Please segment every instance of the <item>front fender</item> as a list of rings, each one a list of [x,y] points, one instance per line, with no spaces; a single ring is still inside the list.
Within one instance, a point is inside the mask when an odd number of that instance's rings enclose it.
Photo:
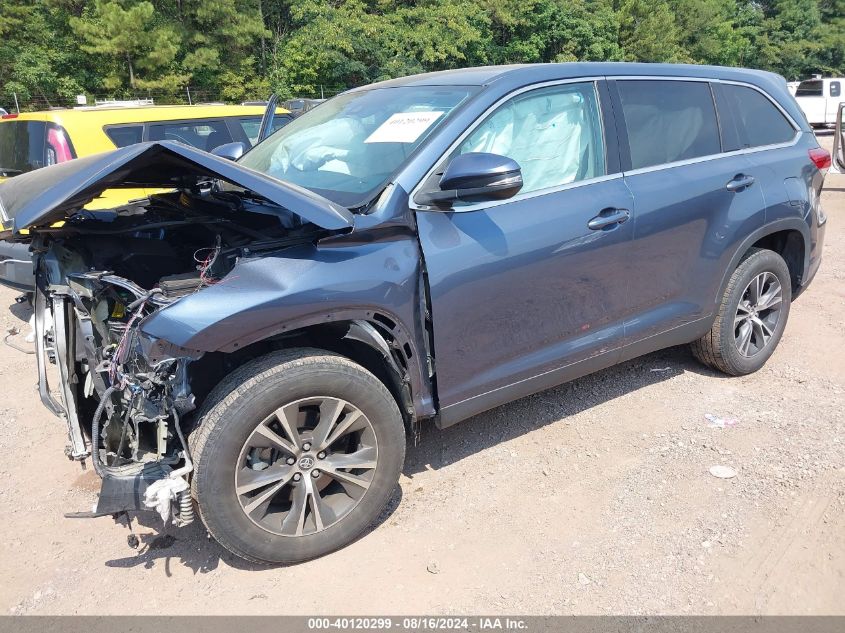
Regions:
[[[431,407],[424,371],[425,348],[420,310],[419,268],[420,262],[418,247],[412,236],[393,234],[382,240],[364,241],[349,236],[323,243],[301,245],[265,255],[241,259],[223,280],[148,316],[139,326],[144,333],[188,349],[206,352],[232,352],[270,337],[320,323],[355,320],[372,321],[378,313],[395,322],[391,332],[401,347],[410,346],[411,358],[408,369],[417,406],[427,410]]]

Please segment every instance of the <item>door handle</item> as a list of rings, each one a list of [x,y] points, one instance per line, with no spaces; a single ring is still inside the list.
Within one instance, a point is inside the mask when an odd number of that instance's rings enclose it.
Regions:
[[[600,230],[623,223],[630,218],[630,214],[628,210],[615,208],[606,208],[588,222],[588,228],[592,230]]]
[[[742,174],[738,174],[726,184],[726,190],[733,192],[737,192],[751,186],[755,180],[752,176]]]

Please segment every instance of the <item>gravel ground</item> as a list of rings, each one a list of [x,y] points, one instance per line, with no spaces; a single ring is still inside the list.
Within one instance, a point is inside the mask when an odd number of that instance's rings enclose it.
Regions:
[[[0,452],[7,458],[0,462],[0,607],[13,614],[340,614],[471,613],[520,614],[845,614],[845,318],[845,176],[829,176],[822,201],[829,217],[823,266],[810,290],[794,304],[786,333],[776,354],[763,370],[745,378],[726,378],[698,365],[684,347],[659,352],[491,411],[443,432],[426,428],[417,446],[411,447],[400,485],[377,527],[357,543],[322,559],[291,567],[259,568],[240,561],[209,540],[198,524],[161,536],[154,521],[137,527],[143,545],[137,552],[126,545],[127,528],[110,519],[74,520],[63,518],[63,512],[89,509],[98,488],[94,475],[63,458],[63,425],[42,407],[34,390],[35,358],[0,345]],[[0,289],[1,327],[25,327],[26,313],[13,304],[14,292]],[[716,464],[736,470],[734,479],[718,479],[708,472]]]

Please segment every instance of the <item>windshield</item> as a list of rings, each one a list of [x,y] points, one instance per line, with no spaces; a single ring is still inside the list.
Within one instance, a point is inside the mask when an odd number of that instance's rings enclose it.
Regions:
[[[475,87],[449,86],[396,87],[341,94],[296,119],[258,145],[240,160],[240,164],[282,180],[307,188],[341,205],[352,208],[363,205],[379,192],[391,176],[432,131],[445,120],[451,111],[476,91]]]

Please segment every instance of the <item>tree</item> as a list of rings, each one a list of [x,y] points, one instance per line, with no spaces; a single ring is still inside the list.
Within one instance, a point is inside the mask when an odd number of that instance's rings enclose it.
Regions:
[[[392,77],[414,72],[440,70],[470,65],[478,65],[490,62],[487,55],[490,43],[489,19],[482,8],[469,0],[435,0],[398,8],[389,18],[391,25],[387,54],[386,75]]]
[[[260,42],[271,35],[264,23],[260,0],[180,0],[178,17],[185,40],[185,50],[181,65],[199,82],[208,86],[222,89],[226,87],[221,73],[235,73],[247,84],[258,78],[256,51]]]
[[[841,74],[845,66],[845,0],[824,0],[819,4],[821,19],[821,24],[818,30],[817,44],[815,56],[816,63],[815,71],[829,75]]]
[[[748,14],[735,0],[669,0],[669,5],[674,14],[679,33],[679,43],[690,59],[698,63],[722,65],[740,65],[750,55],[752,48],[752,40],[757,31],[747,22]]]
[[[789,79],[799,79],[813,72],[817,65],[815,57],[819,43],[815,40],[821,25],[821,17],[817,0],[775,0],[764,7],[765,17],[758,40],[756,65],[761,68],[781,73]]]
[[[264,96],[273,89],[288,97],[330,94],[346,88],[411,73],[487,64],[595,60],[666,61],[757,67],[777,72],[796,80],[814,73],[845,75],[845,0],[34,0],[5,0],[0,15],[0,98],[7,107],[13,92],[36,107],[65,103],[77,92],[109,90],[115,92],[156,89],[180,96],[186,84],[213,97],[235,101]]]
[[[5,103],[13,103],[12,94],[17,94],[19,100],[37,99],[42,107],[53,105],[55,99],[66,99],[82,91],[85,83],[92,80],[96,72],[89,71],[82,56],[69,36],[66,12],[54,10],[50,3],[34,3],[23,0],[6,0],[0,16],[0,95]]]
[[[84,10],[82,17],[70,17],[69,24],[82,41],[81,49],[93,55],[101,55],[111,61],[110,68],[103,80],[104,87],[115,89],[128,84],[130,88],[151,88],[166,87],[172,89],[184,84],[189,75],[175,73],[174,62],[181,43],[179,34],[173,26],[160,23],[155,19],[155,7],[146,0],[138,2],[130,0],[95,0],[94,4]]]
[[[293,31],[283,44],[277,60],[282,74],[294,94],[319,95],[321,86],[333,89],[370,82],[379,77],[381,69],[387,62],[388,43],[392,36],[393,25],[361,0],[352,0],[335,4],[325,3],[319,0],[304,0],[291,7],[291,23]]]
[[[604,0],[506,0],[502,1],[492,0],[484,2],[491,20],[493,33],[492,56],[495,63],[594,60],[621,60],[621,50],[618,44],[619,22],[611,5]]]
[[[619,37],[625,60],[630,61],[663,62],[672,62],[689,61],[688,56],[681,46],[679,30],[675,20],[675,15],[665,0],[625,0],[619,9],[620,28]]]

